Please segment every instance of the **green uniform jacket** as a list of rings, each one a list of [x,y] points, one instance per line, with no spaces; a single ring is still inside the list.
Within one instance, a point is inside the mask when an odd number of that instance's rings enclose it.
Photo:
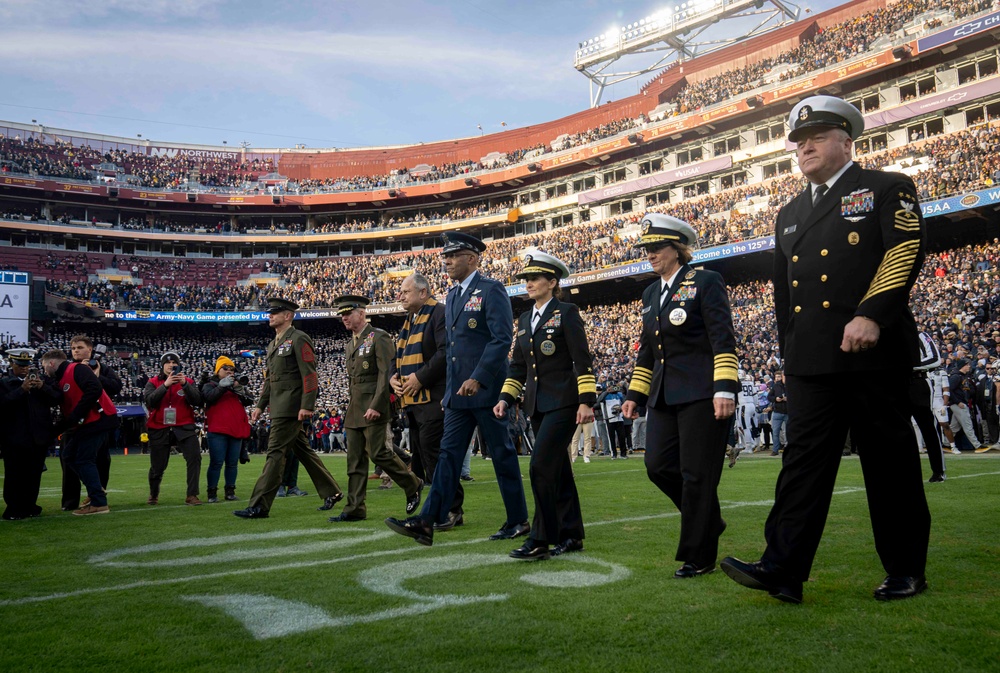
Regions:
[[[388,333],[368,324],[358,336],[358,340],[351,340],[346,349],[346,367],[349,378],[349,388],[350,400],[344,422],[345,428],[362,428],[377,424],[383,424],[390,420],[390,408],[389,404],[390,390],[388,381],[392,358],[395,354],[395,345]],[[370,407],[381,414],[380,418],[370,424],[363,416]]]
[[[285,332],[274,339],[269,345],[267,350],[265,380],[257,406],[262,412],[270,406],[270,417],[275,418],[297,417],[300,409],[314,410],[318,392],[318,378],[316,373],[315,358],[311,337],[294,327],[289,327]]]

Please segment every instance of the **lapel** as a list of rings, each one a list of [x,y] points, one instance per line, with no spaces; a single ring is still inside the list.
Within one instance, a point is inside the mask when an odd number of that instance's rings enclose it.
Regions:
[[[667,295],[667,300],[663,302],[663,295],[659,295],[657,300],[662,302],[659,308],[659,314],[662,316],[671,302],[670,298],[676,293],[681,283],[685,278],[685,277],[691,270],[690,266],[685,263],[676,274],[672,283],[669,288]]]
[[[481,272],[477,271],[476,276],[470,284],[465,292],[460,294],[456,288],[449,293],[449,300],[453,302],[451,309],[451,313],[449,317],[453,326],[462,313],[462,309],[468,300],[476,290],[482,276]]]
[[[540,316],[537,329],[535,331],[532,335],[532,337],[539,335],[541,335],[544,341],[545,335],[543,327],[547,321],[551,318],[558,306],[559,302],[554,297],[548,304]],[[529,320],[529,330],[530,328],[530,318]],[[535,310],[533,306],[532,311]]]
[[[798,198],[799,202],[796,207],[796,220],[800,223],[796,232],[797,236],[793,244],[794,245],[803,239],[804,233],[827,215],[839,201],[839,197],[852,191],[856,188],[860,177],[861,169],[856,162],[838,179],[833,188],[827,191],[813,208],[812,203],[812,188],[810,184]]]

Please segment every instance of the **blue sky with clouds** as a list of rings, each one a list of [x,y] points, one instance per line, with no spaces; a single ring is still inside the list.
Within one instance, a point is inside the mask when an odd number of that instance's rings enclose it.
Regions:
[[[588,107],[589,81],[572,67],[578,41],[659,11],[668,3],[627,0],[475,0],[440,2],[413,0],[265,2],[254,0],[0,0],[0,119],[25,122],[35,119],[46,126],[168,141],[236,145],[245,139],[257,147],[289,147],[299,142],[311,147],[347,147],[417,143],[479,134],[477,123],[489,132],[551,120]],[[633,95],[646,77],[609,87],[605,100]],[[840,4],[838,0],[801,0],[798,5],[815,13]]]

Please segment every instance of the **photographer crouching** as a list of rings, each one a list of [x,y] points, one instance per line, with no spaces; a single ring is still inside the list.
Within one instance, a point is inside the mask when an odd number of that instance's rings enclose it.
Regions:
[[[107,441],[107,436],[118,427],[119,421],[115,405],[103,390],[100,381],[90,368],[84,364],[68,361],[65,353],[60,350],[52,350],[45,353],[42,358],[43,369],[50,382],[55,383],[62,392],[61,408],[62,454],[66,464],[86,487],[90,502],[72,513],[79,516],[109,513],[107,495],[101,484],[95,458]]]
[[[218,502],[218,484],[223,464],[225,464],[225,501],[237,500],[235,493],[238,466],[244,441],[250,436],[250,426],[245,407],[256,402],[243,387],[248,381],[246,376],[236,379],[236,365],[229,357],[221,356],[215,362],[215,374],[202,386],[201,391],[206,408],[207,438],[210,462],[207,473],[207,494],[209,504]]]
[[[202,404],[201,393],[193,380],[182,373],[181,357],[173,351],[162,354],[160,361],[162,369],[158,375],[147,382],[143,395],[148,414],[147,427],[149,438],[150,465],[149,478],[150,494],[146,504],[153,505],[158,504],[161,481],[169,460],[171,446],[176,446],[187,462],[187,505],[202,505],[198,497],[201,460],[201,456],[195,424],[194,408]]]
[[[114,403],[123,388],[119,375],[108,366],[100,363],[108,348],[102,344],[95,345],[87,335],[79,334],[70,339],[70,355],[74,363],[85,364],[94,372],[101,384],[103,390]],[[63,470],[62,487],[62,510],[75,511],[80,505],[81,487],[79,478],[63,462],[61,453],[60,458]],[[108,485],[111,461],[111,448],[115,443],[115,432],[108,432],[105,445],[98,449],[95,460],[102,488],[106,491]],[[81,503],[85,506],[91,503],[86,499]]]

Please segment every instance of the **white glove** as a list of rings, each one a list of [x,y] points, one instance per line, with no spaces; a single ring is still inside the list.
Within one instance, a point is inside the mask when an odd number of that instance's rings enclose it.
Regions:
[[[221,379],[219,383],[219,387],[227,388],[232,386],[234,382],[234,377],[228,375],[228,377]]]

